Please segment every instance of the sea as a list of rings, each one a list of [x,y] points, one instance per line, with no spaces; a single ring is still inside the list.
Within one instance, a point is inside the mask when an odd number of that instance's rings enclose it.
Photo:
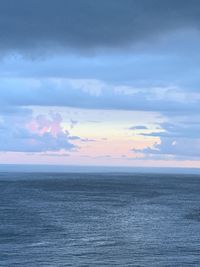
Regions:
[[[200,266],[200,175],[167,174],[99,173],[11,173],[1,172],[0,177],[0,267],[35,267],[46,266],[50,267],[79,266],[114,266],[181,267]]]

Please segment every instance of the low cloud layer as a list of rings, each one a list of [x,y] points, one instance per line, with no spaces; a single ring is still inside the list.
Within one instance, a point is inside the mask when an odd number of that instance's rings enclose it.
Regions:
[[[198,0],[183,1],[179,0],[170,0],[166,1],[154,0],[116,0],[103,0],[99,1],[93,0],[72,0],[68,1],[62,0],[33,0],[20,0],[16,1],[10,0],[0,0],[0,30],[1,34],[0,43],[1,50],[11,50],[42,49],[44,52],[43,46],[53,47],[54,51],[58,48],[64,49],[69,48],[82,50],[86,50],[99,47],[119,47],[128,46],[141,41],[148,41],[149,38],[154,38],[167,32],[173,30],[191,27],[198,29],[200,24],[200,4]]]
[[[173,87],[171,88],[133,88],[128,86],[107,84],[97,80],[79,80],[57,79],[1,79],[0,92],[0,99],[1,109],[5,112],[7,107],[9,112],[9,107],[44,106],[55,106],[72,107],[90,109],[132,110],[161,112],[165,114],[172,113],[198,112],[200,108],[199,105],[200,95],[198,92],[194,93],[190,93]]]

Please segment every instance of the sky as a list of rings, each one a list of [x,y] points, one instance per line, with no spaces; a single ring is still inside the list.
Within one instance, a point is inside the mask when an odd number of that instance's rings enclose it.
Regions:
[[[33,164],[101,166],[158,167],[185,167],[200,168],[200,56],[199,52],[200,40],[200,0],[185,1],[181,0],[67,0],[0,0],[0,164]]]

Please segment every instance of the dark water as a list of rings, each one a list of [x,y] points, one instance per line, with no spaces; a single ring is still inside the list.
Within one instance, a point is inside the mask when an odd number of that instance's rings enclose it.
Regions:
[[[2,174],[0,176],[0,266],[18,266],[22,267],[43,266],[144,266],[152,267],[173,266],[179,267],[200,266],[200,177],[196,176],[155,175],[73,174]]]

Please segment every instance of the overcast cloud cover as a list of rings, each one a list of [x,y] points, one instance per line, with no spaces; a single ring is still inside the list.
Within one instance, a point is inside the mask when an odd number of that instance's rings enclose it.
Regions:
[[[64,126],[63,115],[59,113],[41,114],[36,116],[33,111],[46,107],[49,111],[57,107],[79,109],[102,110],[139,111],[149,113],[153,112],[163,118],[161,122],[155,119],[153,131],[149,125],[143,125],[143,118],[138,126],[130,124],[129,131],[143,140],[156,138],[156,141],[142,148],[138,149],[134,142],[130,147],[129,151],[143,155],[144,161],[150,158],[163,159],[169,156],[175,160],[199,160],[200,152],[200,139],[199,135],[200,125],[200,64],[199,48],[200,44],[200,2],[196,0],[185,1],[179,0],[84,0],[16,0],[0,0],[0,127],[0,151],[29,152],[73,151],[77,154],[80,146],[87,140],[80,135],[74,136]],[[75,144],[74,140],[79,140],[79,145]],[[124,124],[119,119],[119,126]]]
[[[155,0],[108,0],[104,0],[100,1],[96,0],[56,0],[33,0],[20,0],[16,1],[10,0],[5,1],[1,0],[0,5],[0,12],[1,20],[0,24],[1,38],[1,47],[6,50],[13,49],[33,49],[46,44],[52,46],[54,50],[57,45],[64,48],[70,47],[77,49],[89,49],[99,47],[120,47],[128,45],[132,45],[140,41],[153,41],[153,38],[163,35],[172,30],[179,30],[191,28],[199,30],[199,17],[200,13],[198,0],[192,0],[188,1],[176,0],[163,1]]]

